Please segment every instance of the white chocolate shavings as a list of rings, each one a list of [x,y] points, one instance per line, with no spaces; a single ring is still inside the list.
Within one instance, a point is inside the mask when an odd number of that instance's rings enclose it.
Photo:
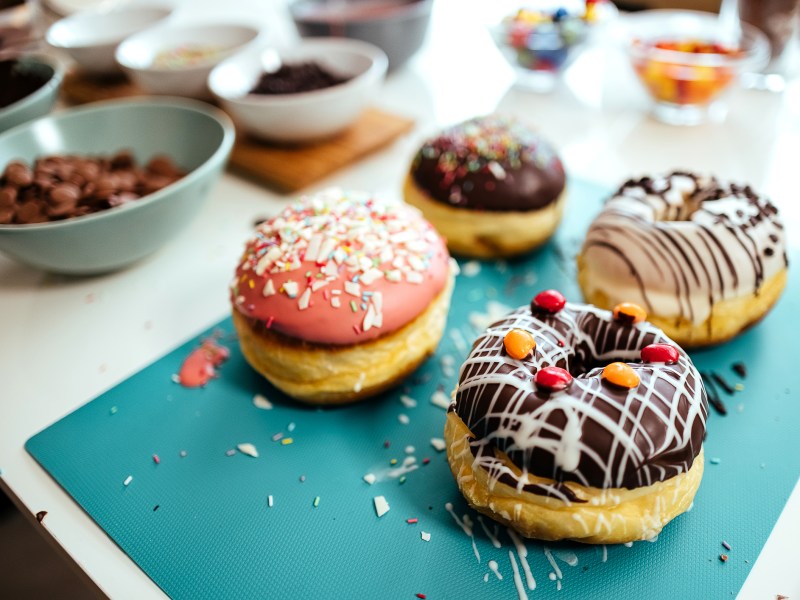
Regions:
[[[399,414],[398,416],[398,420],[401,424],[406,425],[410,423],[410,418],[405,414]]]
[[[312,291],[311,287],[307,287],[303,293],[298,301],[298,309],[303,310],[307,309],[309,305]]]
[[[442,389],[437,389],[432,395],[430,400],[432,404],[447,411],[452,401],[451,397],[446,394]]]
[[[350,281],[345,281],[344,286],[344,291],[348,294],[360,298],[361,296],[361,289],[360,285],[356,282]]]
[[[385,515],[390,509],[390,507],[384,496],[377,496],[373,498],[374,506],[377,517],[379,518]]]
[[[274,503],[274,499],[272,495],[269,495],[268,498],[268,505],[271,509],[273,507]]]
[[[246,455],[250,456],[254,458],[258,458],[259,454],[255,446],[251,443],[241,443],[237,445],[237,449],[242,453]]]
[[[446,449],[446,443],[444,439],[440,438],[431,438],[430,442],[436,451],[441,452]]]
[[[290,298],[294,298],[297,296],[299,289],[298,283],[293,280],[289,280],[284,283],[282,287],[282,291]]]
[[[462,272],[465,277],[472,277],[476,276],[480,273],[481,267],[481,262],[474,260],[465,263],[462,267]]]
[[[260,289],[263,296],[268,297],[280,293],[291,299],[298,298],[297,310],[314,308],[314,294],[321,293],[332,308],[340,308],[342,291],[354,300],[345,300],[354,313],[360,313],[360,331],[368,331],[383,326],[382,298],[369,287],[384,279],[388,282],[421,284],[441,243],[440,238],[430,224],[422,218],[417,210],[406,205],[380,202],[364,194],[345,194],[338,190],[329,190],[291,205],[275,217],[261,224],[250,242],[240,265],[239,276],[231,285],[233,298],[243,295],[245,289]],[[277,290],[271,276],[292,272],[291,277]],[[344,280],[340,289],[330,290],[324,288],[340,277]],[[244,296],[239,305],[247,304]]]
[[[252,402],[253,402],[254,406],[260,409],[267,410],[271,410],[273,407],[272,403],[265,397],[260,394],[256,394],[253,398]]]
[[[429,542],[431,538],[431,533],[423,531],[421,531],[421,539],[426,542]]]
[[[363,480],[368,484],[371,485],[375,483],[377,479],[375,475],[371,473],[368,473],[363,476]]]
[[[400,401],[405,407],[409,408],[413,408],[417,406],[417,401],[413,398],[404,394],[400,396]]]

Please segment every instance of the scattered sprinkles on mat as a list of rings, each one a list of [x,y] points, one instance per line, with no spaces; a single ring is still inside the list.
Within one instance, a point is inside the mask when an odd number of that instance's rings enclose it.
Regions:
[[[258,458],[259,454],[257,448],[251,443],[241,443],[237,445],[237,449],[242,453],[246,455],[250,456],[254,458]]]
[[[384,516],[390,509],[390,507],[384,496],[377,496],[373,499],[375,511],[378,518]]]
[[[256,394],[253,398],[253,402],[254,406],[260,409],[267,410],[271,410],[273,407],[272,403],[265,397],[260,394]]]

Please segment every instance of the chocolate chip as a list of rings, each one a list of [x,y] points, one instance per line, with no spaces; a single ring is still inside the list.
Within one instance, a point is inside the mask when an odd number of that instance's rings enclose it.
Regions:
[[[180,175],[180,170],[169,157],[163,155],[159,155],[154,157],[147,163],[146,167],[147,171],[157,175],[167,176],[168,177],[173,178]]]
[[[186,174],[169,157],[162,155],[153,156],[145,168],[136,165],[131,151],[123,150],[110,157],[103,156],[87,157],[54,155],[40,157],[35,160],[32,168],[17,160],[8,163],[0,176],[0,224],[34,223],[80,216],[137,200],[144,195],[158,190],[180,178]]]
[[[58,183],[49,190],[48,197],[54,204],[76,204],[81,196],[81,190],[77,185],[70,183]]]
[[[33,173],[28,166],[20,162],[15,161],[8,164],[3,175],[6,182],[19,187],[30,185],[33,181]]]
[[[39,223],[47,221],[46,211],[42,203],[34,200],[21,203],[16,210],[16,218],[17,222],[25,224]]]
[[[10,208],[14,206],[17,197],[17,193],[16,189],[10,186],[0,188],[0,208]]]

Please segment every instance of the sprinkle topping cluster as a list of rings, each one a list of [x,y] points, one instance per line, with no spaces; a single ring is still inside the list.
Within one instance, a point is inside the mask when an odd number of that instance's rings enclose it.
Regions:
[[[237,309],[244,314],[265,322],[266,326],[307,340],[341,344],[345,341],[329,339],[328,333],[296,332],[297,314],[305,311],[333,313],[329,318],[340,322],[347,313],[347,328],[362,342],[365,335],[386,327],[390,331],[403,324],[393,326],[386,323],[387,294],[394,295],[403,284],[421,288],[433,277],[432,263],[448,263],[442,241],[431,225],[414,209],[405,205],[392,205],[363,194],[345,194],[337,190],[330,191],[291,204],[277,216],[261,224],[248,244],[231,287],[231,297]],[[443,288],[443,280],[437,291]]]
[[[416,154],[411,171],[418,184],[435,199],[452,205],[485,210],[528,210],[541,207],[553,201],[564,187],[564,172],[562,163],[551,146],[543,138],[520,121],[500,115],[491,115],[472,119],[448,128],[436,137],[425,142]]]
[[[444,173],[452,173],[452,177],[459,177],[471,172],[486,170],[499,180],[505,179],[507,169],[519,169],[524,162],[532,162],[543,168],[549,165],[556,156],[548,145],[542,142],[541,137],[516,120],[496,115],[491,115],[486,117],[476,118],[446,130],[437,138],[424,144],[419,152],[421,156],[428,159],[437,158],[439,169]]]

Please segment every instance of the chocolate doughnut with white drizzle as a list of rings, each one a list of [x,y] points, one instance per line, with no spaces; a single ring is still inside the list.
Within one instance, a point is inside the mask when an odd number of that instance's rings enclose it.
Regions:
[[[702,448],[707,414],[707,397],[699,374],[686,353],[652,325],[588,305],[561,302],[554,307],[541,301],[541,293],[530,307],[519,308],[489,327],[477,340],[461,369],[455,399],[450,407],[470,430],[473,465],[488,472],[492,481],[500,481],[518,490],[556,498],[567,504],[584,502],[565,482],[601,489],[621,488],[634,489],[665,481],[689,470]],[[512,358],[504,347],[504,338],[514,328],[532,333],[536,346],[524,359]],[[629,389],[611,382],[603,376],[603,364],[623,360],[638,384]],[[551,483],[529,483],[528,474],[550,479]],[[542,377],[553,372],[563,377]]]
[[[654,317],[683,321],[698,326],[708,322],[718,302],[759,294],[763,286],[787,267],[784,227],[773,204],[747,186],[721,183],[714,178],[683,172],[674,172],[664,176],[628,180],[610,198],[590,227],[579,255],[579,277],[584,296],[600,304],[599,297],[607,298],[609,306],[625,298],[640,304]]]

